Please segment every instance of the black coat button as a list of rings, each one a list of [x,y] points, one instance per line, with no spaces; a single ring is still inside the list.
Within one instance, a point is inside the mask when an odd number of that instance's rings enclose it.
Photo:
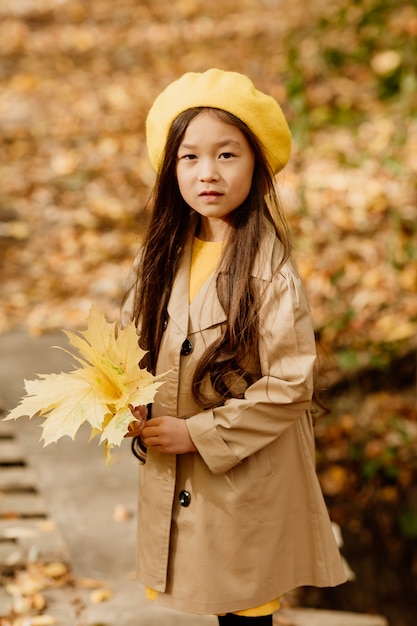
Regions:
[[[179,495],[179,499],[181,506],[186,507],[188,507],[190,505],[191,501],[191,495],[188,491],[184,490],[182,491],[181,491]]]
[[[181,355],[186,356],[192,353],[193,349],[193,345],[191,341],[187,338],[183,343],[181,349]]]

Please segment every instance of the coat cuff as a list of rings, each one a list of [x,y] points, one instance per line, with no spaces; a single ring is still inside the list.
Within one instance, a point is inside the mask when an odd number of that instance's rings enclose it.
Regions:
[[[221,474],[226,472],[242,462],[231,452],[231,450],[219,435],[215,425],[213,410],[208,410],[197,414],[185,420],[186,425],[190,436],[199,453],[210,470],[214,474]]]

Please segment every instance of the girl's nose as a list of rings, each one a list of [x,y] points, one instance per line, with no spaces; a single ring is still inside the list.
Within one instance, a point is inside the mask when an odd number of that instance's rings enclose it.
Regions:
[[[209,159],[204,159],[200,161],[200,166],[199,177],[201,181],[205,182],[219,179],[219,175],[217,165],[215,160]]]

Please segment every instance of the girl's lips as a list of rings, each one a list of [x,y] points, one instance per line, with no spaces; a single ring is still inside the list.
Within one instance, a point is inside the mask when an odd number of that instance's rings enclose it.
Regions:
[[[208,203],[216,203],[216,201],[222,198],[223,194],[219,192],[213,191],[205,191],[207,192],[202,192],[199,196],[200,200],[204,201]]]

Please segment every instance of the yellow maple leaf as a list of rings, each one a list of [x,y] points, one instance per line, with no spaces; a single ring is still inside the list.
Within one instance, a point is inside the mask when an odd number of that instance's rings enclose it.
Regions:
[[[38,375],[38,380],[25,380],[26,395],[20,402],[4,419],[9,420],[24,416],[46,418],[42,424],[42,439],[45,445],[55,442],[63,436],[68,436],[74,439],[81,425],[87,422],[91,427],[91,438],[101,434],[100,443],[104,444],[106,463],[110,465],[110,455],[112,447],[120,445],[133,418],[129,405],[137,406],[151,403],[161,382],[145,369],[140,369],[138,364],[146,353],[138,346],[138,338],[134,322],[121,329],[114,323],[107,322],[103,314],[93,306],[90,311],[86,330],[79,333],[64,331],[69,340],[70,345],[77,349],[79,356],[65,349],[81,366],[76,370],[66,373]]]

